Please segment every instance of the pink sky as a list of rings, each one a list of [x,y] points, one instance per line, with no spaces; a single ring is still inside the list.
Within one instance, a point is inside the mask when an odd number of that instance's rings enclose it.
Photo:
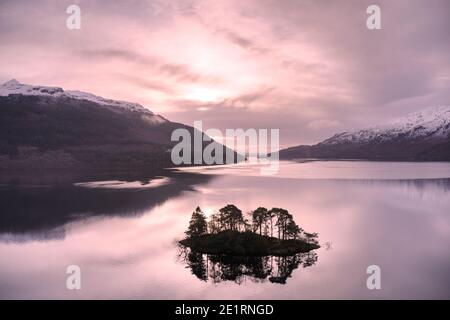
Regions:
[[[450,104],[450,63],[448,57],[450,50],[450,2],[445,0],[415,1],[362,1],[238,0],[216,1],[197,0],[117,1],[8,1],[0,2],[0,82],[14,78],[24,83],[47,85],[86,91],[106,97],[137,102],[172,120],[192,125],[194,120],[203,120],[205,128],[280,128],[281,146],[316,142],[337,132],[370,124],[430,106]],[[371,31],[366,28],[366,6],[377,3],[382,9],[382,30]],[[81,7],[81,30],[67,30],[66,25],[66,7],[75,3]]]

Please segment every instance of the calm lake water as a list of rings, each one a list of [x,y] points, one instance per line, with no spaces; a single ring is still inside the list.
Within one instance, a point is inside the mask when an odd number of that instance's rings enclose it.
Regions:
[[[261,175],[260,166],[247,164],[210,168],[199,168],[165,172],[158,176],[143,179],[87,180],[43,184],[39,181],[12,180],[0,185],[0,298],[129,299],[311,299],[450,298],[450,163],[409,163],[331,161],[299,163],[282,162],[277,175]],[[181,256],[176,241],[182,238],[192,211],[199,205],[207,215],[230,203],[247,212],[259,206],[287,208],[304,230],[319,233],[320,249],[315,251],[317,261],[309,266],[301,264],[293,270],[284,285],[246,275],[235,281],[202,281],[192,273]],[[82,290],[66,290],[66,268],[70,265],[79,265],[82,273]],[[381,290],[368,290],[366,286],[368,265],[378,265],[381,269]]]

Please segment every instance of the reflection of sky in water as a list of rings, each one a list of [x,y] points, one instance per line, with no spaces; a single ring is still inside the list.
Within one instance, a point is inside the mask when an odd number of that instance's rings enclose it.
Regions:
[[[75,183],[74,185],[76,186],[90,188],[118,189],[139,189],[160,187],[161,186],[169,183],[170,179],[166,177],[156,177],[148,182],[136,181],[120,181],[116,180],[108,181],[96,181]]]
[[[56,220],[44,225],[29,222],[29,217],[22,217],[18,225],[3,219],[0,233],[0,298],[43,298],[47,297],[80,298],[231,298],[236,299],[265,298],[270,299],[287,298],[450,298],[449,280],[450,276],[450,215],[450,179],[416,179],[421,175],[442,171],[445,178],[450,164],[407,164],[342,162],[314,163],[281,166],[281,176],[263,177],[256,174],[231,174],[231,168],[208,180],[172,178],[170,184],[148,189],[103,190],[80,188],[91,193],[73,193],[72,203],[69,196],[55,211],[68,215],[76,213],[82,218]],[[318,250],[318,261],[314,267],[296,269],[285,285],[247,282],[239,286],[231,282],[216,285],[199,281],[177,258],[176,240],[182,237],[192,211],[198,205],[210,214],[227,203],[233,203],[246,212],[259,206],[287,208],[293,215],[298,224],[308,231],[318,232],[320,243],[332,242],[330,251],[324,246]],[[328,171],[314,174],[326,176],[334,165],[343,166],[351,180],[329,179],[297,179],[298,171]],[[70,264],[78,264],[82,269],[82,291],[69,291],[65,289],[65,267]],[[372,264],[380,265],[382,273],[382,291],[366,290],[366,267]],[[376,180],[360,174],[365,166],[372,176],[382,166],[382,179],[387,172],[400,172],[404,176],[409,170],[414,180]],[[34,216],[42,215],[48,208],[36,201]],[[21,207],[27,205],[26,201],[11,208],[23,215],[32,214]],[[122,209],[114,211],[118,204],[110,205],[114,198],[123,205]],[[356,164],[356,173],[349,168]]]

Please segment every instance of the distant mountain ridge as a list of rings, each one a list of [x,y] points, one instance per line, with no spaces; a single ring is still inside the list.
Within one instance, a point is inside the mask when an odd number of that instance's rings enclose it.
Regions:
[[[175,129],[184,128],[193,133],[195,129],[183,124],[172,122],[136,103],[107,99],[88,93],[77,91],[66,91],[61,88],[21,84],[16,80],[11,80],[0,86],[0,169],[54,168],[109,169],[137,170],[173,166],[170,156],[172,146],[177,142],[171,142],[171,134]]]
[[[407,116],[385,124],[352,131],[339,133],[315,145],[302,145],[280,150],[279,155],[281,159],[309,158],[330,159],[354,159],[387,160],[434,161],[450,161],[450,106],[429,107],[422,111],[413,113]]]

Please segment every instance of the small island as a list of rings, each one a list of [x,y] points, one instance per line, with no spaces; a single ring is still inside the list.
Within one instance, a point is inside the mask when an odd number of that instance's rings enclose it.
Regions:
[[[222,255],[254,257],[263,256],[290,256],[300,253],[305,253],[320,248],[317,238],[317,233],[308,233],[298,226],[287,210],[280,208],[274,208],[270,210],[260,207],[249,213],[251,222],[243,216],[242,211],[234,205],[230,204],[222,208],[216,213],[211,216],[209,221],[198,206],[193,213],[186,232],[187,237],[179,242],[182,246],[187,247],[196,252],[203,254]]]

